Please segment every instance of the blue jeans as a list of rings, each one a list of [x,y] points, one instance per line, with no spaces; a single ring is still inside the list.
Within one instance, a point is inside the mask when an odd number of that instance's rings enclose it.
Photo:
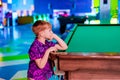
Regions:
[[[53,75],[48,79],[51,80],[59,80],[57,75]]]

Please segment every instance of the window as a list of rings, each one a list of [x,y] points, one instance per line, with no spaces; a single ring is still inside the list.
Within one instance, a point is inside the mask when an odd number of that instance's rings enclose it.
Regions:
[[[103,4],[107,4],[107,0],[103,0]]]

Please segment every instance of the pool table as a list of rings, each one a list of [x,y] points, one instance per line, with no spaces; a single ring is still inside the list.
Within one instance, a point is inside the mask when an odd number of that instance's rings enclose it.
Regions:
[[[120,52],[120,25],[108,25],[102,24],[100,25],[77,25],[72,29],[69,31],[68,35],[65,40],[66,44],[67,42],[68,48],[66,51],[67,52]]]
[[[67,36],[65,40],[68,46],[68,49],[64,52],[58,52],[57,55],[55,55],[58,60],[58,69],[64,71],[65,71],[65,79],[68,80],[107,80],[116,80],[120,79],[120,58],[120,26],[118,25],[109,25],[103,24],[105,25],[77,25],[72,29],[69,31]],[[63,55],[64,54],[66,55]]]
[[[64,80],[119,80],[120,78],[120,57],[119,53],[113,53],[115,54],[109,53],[110,54],[106,53],[94,53],[92,52],[88,54],[87,52],[87,54],[84,52],[80,52],[76,53],[70,52],[69,53],[65,52],[57,52],[56,55],[57,53],[56,57],[58,62],[57,61],[58,65],[57,63],[58,67],[58,70],[66,72],[65,73]]]

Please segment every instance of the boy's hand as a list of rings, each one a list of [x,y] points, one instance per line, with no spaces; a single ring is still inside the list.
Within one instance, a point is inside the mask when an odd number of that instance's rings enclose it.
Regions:
[[[53,33],[52,35],[52,39],[53,37],[55,40],[57,35]]]
[[[51,31],[50,35],[51,34],[49,41],[50,40],[54,39],[55,34]]]
[[[51,47],[46,50],[50,53],[51,52],[56,52],[57,50],[57,48],[53,47]]]

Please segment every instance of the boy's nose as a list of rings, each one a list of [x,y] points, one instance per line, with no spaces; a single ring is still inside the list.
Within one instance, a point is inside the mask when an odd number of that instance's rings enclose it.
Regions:
[[[54,33],[52,31],[49,32]]]

